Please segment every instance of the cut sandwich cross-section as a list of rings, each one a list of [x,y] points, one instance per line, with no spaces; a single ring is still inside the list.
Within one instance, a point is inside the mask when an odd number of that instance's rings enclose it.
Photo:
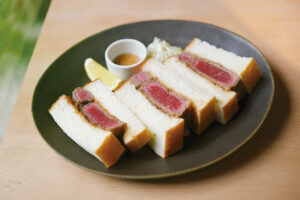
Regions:
[[[104,86],[103,82],[99,79],[85,85],[83,88],[93,95],[96,103],[97,101],[106,110],[112,115],[121,121],[126,123],[125,131],[123,136],[123,140],[126,146],[132,151],[137,151],[150,141],[152,137],[152,135],[141,122],[136,116],[133,112],[132,112],[123,104],[121,102],[109,88],[105,84]]]
[[[75,103],[75,105],[79,107],[89,102],[90,102],[94,101],[94,97],[87,91],[81,88],[75,88],[77,89],[73,90],[72,94],[73,100]]]
[[[94,156],[98,159],[103,162],[106,167],[110,167],[116,163],[119,159],[125,150],[123,146],[111,131],[108,131],[98,127],[88,122],[81,112],[75,106],[70,98],[63,94],[51,107],[49,111],[51,115],[55,121],[59,126],[71,139],[88,152]]]
[[[250,93],[261,78],[261,73],[253,57],[242,57],[237,55],[233,53],[217,47],[199,39],[195,38],[185,49],[184,52],[188,52],[190,53],[211,61],[220,64],[228,70],[234,73],[239,76],[246,90],[246,92]]]
[[[159,80],[153,78],[149,73],[145,72],[139,72],[130,78],[131,82],[147,97],[150,102],[164,112],[172,116],[185,118],[191,117],[192,110],[191,109],[191,104],[190,100],[172,91],[165,86],[160,83]]]
[[[83,114],[88,120],[88,121],[92,123],[96,126],[100,127],[106,130],[112,131],[116,136],[120,135],[124,133],[127,124],[119,120],[96,102],[95,101],[94,97],[91,93],[86,90],[82,88],[76,88],[72,93],[73,97],[73,101],[77,107]]]
[[[98,104],[94,102],[91,102],[87,104],[80,108],[80,110],[90,122],[99,127],[103,128],[103,129],[111,131],[117,136],[123,133],[126,127],[126,123],[123,122],[112,116],[108,113]]]
[[[181,80],[188,84],[190,87],[194,87],[197,90],[216,97],[216,119],[220,122],[226,124],[238,110],[238,104],[237,93],[233,91],[227,91],[209,81],[205,78],[202,77],[197,74],[190,68],[180,61],[179,61],[177,57],[171,57],[164,62],[165,70],[172,72],[180,76]]]
[[[138,88],[143,84],[151,80],[152,79],[153,79],[149,73],[145,72],[140,72],[130,77],[131,82]]]
[[[169,91],[162,85],[157,81],[150,81],[152,82],[145,83],[140,89],[150,100],[154,104],[158,107],[165,112],[169,114],[177,117],[181,117],[186,110],[190,107],[190,102],[189,100],[182,97],[181,97],[173,92]]]
[[[151,103],[141,91],[136,88],[135,84],[132,83],[130,79],[115,91],[115,94],[121,102],[125,104],[141,121],[151,132],[153,135],[153,137],[149,144],[156,154],[164,158],[170,155],[175,153],[182,148],[183,143],[184,123],[184,119],[180,118],[173,117],[163,112]]]
[[[142,72],[147,72],[157,79],[168,88],[174,91],[187,99],[189,99],[192,105],[192,110],[193,112],[192,119],[187,122],[193,131],[194,130],[198,135],[209,126],[215,118],[215,97],[212,95],[201,91],[192,86],[188,85],[185,81],[182,80],[180,76],[173,72],[167,69],[161,62],[154,59],[148,59],[141,67]]]
[[[197,73],[205,77],[211,81],[224,88],[228,90],[230,89],[234,89],[237,85],[239,81],[239,77],[231,72],[227,70],[218,64],[193,55],[187,52],[186,52],[179,55],[178,54],[178,59],[192,69]]]

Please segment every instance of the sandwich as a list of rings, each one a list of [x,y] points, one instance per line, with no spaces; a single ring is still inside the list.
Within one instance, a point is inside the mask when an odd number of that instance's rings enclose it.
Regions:
[[[184,136],[190,136],[190,130],[187,126],[193,126],[194,122],[193,112],[192,105],[189,99],[186,98],[171,90],[165,86],[156,78],[152,77],[149,73],[145,72],[140,72],[130,77],[131,81],[136,87],[138,89],[143,93],[152,104],[167,114],[171,115],[171,116],[183,118],[185,121],[184,132]]]
[[[165,113],[174,117],[184,118],[186,120],[191,120],[192,116],[192,106],[190,100],[182,96],[171,90],[165,86],[157,79],[153,77],[147,72],[139,72],[130,78],[131,82],[135,85],[135,87],[141,91],[153,105],[157,107]]]
[[[237,76],[240,80],[246,92],[249,93],[251,92],[260,79],[261,73],[253,57],[242,57],[221,48],[219,48],[199,39],[195,38],[184,50],[185,53],[196,56],[197,62],[202,62],[202,66],[202,72],[207,75],[206,77],[212,80],[214,76],[207,74],[209,67],[206,66],[210,66],[211,66],[213,70],[216,70],[219,77],[217,77],[221,85],[227,87],[227,86],[234,87],[238,82]],[[184,61],[186,56],[185,56],[180,60]],[[195,65],[199,65],[199,63]],[[206,67],[203,67],[205,65]]]
[[[166,71],[172,72],[182,79],[182,80],[191,87],[194,87],[196,91],[201,91],[206,94],[210,95],[215,96],[216,100],[215,110],[216,112],[216,120],[224,124],[228,122],[234,115],[238,110],[238,104],[237,93],[233,91],[228,91],[216,85],[210,81],[194,72],[193,70],[184,63],[180,61],[177,57],[174,56],[167,59],[164,63],[164,67]]]
[[[241,99],[244,95],[244,89],[239,77],[225,68],[223,67],[219,64],[203,58],[201,58],[195,55],[188,52],[184,52],[184,53],[178,55],[177,58],[183,63],[197,74],[205,78],[214,84],[217,85],[225,90],[232,90],[238,93],[238,99]]]
[[[94,156],[102,162],[106,167],[110,167],[116,163],[119,159],[125,150],[125,149],[113,133],[112,131],[106,130],[90,122],[78,108],[68,96],[62,95],[51,107],[49,111],[51,115],[55,121],[60,127],[71,139],[88,152]]]
[[[184,125],[184,119],[173,116],[166,113],[159,108],[158,104],[162,104],[159,106],[168,106],[165,104],[161,101],[167,103],[166,99],[169,94],[164,88],[160,88],[159,91],[162,95],[158,98],[155,94],[151,94],[150,90],[154,87],[156,88],[162,86],[157,82],[152,82],[148,85],[143,84],[141,85],[138,84],[138,79],[143,79],[143,76],[142,76],[135,80],[129,79],[114,92],[118,99],[130,109],[141,121],[153,135],[153,136],[149,143],[150,146],[156,154],[163,158],[165,158],[175,153],[181,149],[183,145]],[[151,101],[148,97],[153,98]],[[188,102],[180,102],[183,104]],[[140,87],[145,87],[144,90]],[[174,105],[167,105],[171,107]],[[180,105],[184,107],[186,105]],[[153,102],[156,101],[156,104]]]
[[[152,137],[152,135],[136,116],[123,104],[120,101],[108,87],[104,85],[102,81],[99,79],[85,85],[83,88],[85,90],[92,94],[96,102],[103,106],[109,113],[122,122],[126,123],[126,126],[123,132],[123,140],[125,145],[133,152],[138,150],[150,141]]]
[[[192,105],[192,120],[187,121],[192,121],[192,123],[188,123],[193,131],[199,134],[204,130],[214,121],[215,117],[215,96],[202,91],[195,87],[187,84],[186,82],[181,79],[181,75],[177,74],[172,71],[167,69],[161,62],[154,59],[150,57],[141,67],[141,71],[146,72],[150,74],[157,79],[168,88],[174,91],[187,99],[189,99]]]
[[[117,136],[118,136],[124,133],[126,127],[126,123],[123,122],[118,119],[114,116],[109,113],[102,105],[96,102],[92,94],[86,90],[82,88],[77,88],[72,92],[73,100],[73,101],[77,107],[83,114],[88,120],[88,121],[96,126],[98,126],[105,130],[111,131],[112,132]]]

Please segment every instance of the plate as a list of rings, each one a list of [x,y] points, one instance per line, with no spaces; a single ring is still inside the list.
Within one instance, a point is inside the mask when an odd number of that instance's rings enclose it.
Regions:
[[[204,23],[178,20],[159,20],[157,21],[147,21],[127,24],[109,29],[94,35],[80,42],[68,50],[54,61],[44,73],[37,84],[33,97],[32,112],[35,123],[41,135],[48,144],[59,154],[76,165],[94,172],[110,176],[132,179],[153,179],[174,176],[194,171],[211,165],[233,153],[250,139],[262,124],[270,108],[274,94],[274,81],[270,68],[262,54],[255,46],[245,39],[225,29]],[[262,73],[262,78],[252,93],[244,98],[240,103],[240,110],[226,126],[215,122],[201,136],[194,136],[185,139],[183,150],[166,159],[159,158],[148,146],[135,153],[126,152],[116,165],[108,169],[94,157],[85,151],[68,137],[56,124],[48,112],[49,107],[62,93],[70,96],[73,89],[83,85],[89,81],[84,71],[83,65],[86,58],[91,57],[105,66],[104,52],[107,46],[114,41],[123,38],[133,38],[141,41],[147,46],[155,36],[164,39],[173,45],[185,47],[195,36],[217,46],[244,56],[254,57]]]

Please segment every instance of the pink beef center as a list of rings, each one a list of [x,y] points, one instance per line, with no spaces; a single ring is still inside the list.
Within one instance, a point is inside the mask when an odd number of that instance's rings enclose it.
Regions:
[[[193,68],[194,67],[201,72],[207,75],[216,80],[225,84],[231,84],[234,80],[232,76],[227,72],[209,63],[202,60],[200,60],[196,59],[192,64],[193,64]]]
[[[146,91],[148,95],[151,95],[153,99],[154,99],[159,103],[173,112],[177,112],[181,110],[183,106],[183,103],[179,98],[167,91],[165,89],[158,85],[152,84],[148,84],[145,88]]]
[[[117,126],[119,122],[113,119],[109,116],[95,103],[91,103],[83,107],[83,112],[90,121],[98,126],[100,126],[104,128],[112,128]]]
[[[140,72],[138,73],[131,78],[133,82],[137,85],[139,85],[151,79],[150,75],[148,73],[144,72]]]
[[[186,53],[179,55],[180,62],[181,61],[189,65],[201,73],[202,73],[217,81],[227,85],[233,84],[235,81],[236,80],[234,76],[230,73],[217,66],[216,66],[201,59],[195,57]]]
[[[76,98],[74,98],[78,101],[83,101],[81,102],[87,101],[85,102],[89,101],[93,101],[93,97],[91,96],[89,92],[81,88],[79,89],[77,89],[73,92],[75,92],[74,94]]]
[[[180,54],[179,57],[180,61],[185,62],[183,63],[188,63],[192,60],[192,56],[191,55],[187,53],[182,53],[184,54]]]

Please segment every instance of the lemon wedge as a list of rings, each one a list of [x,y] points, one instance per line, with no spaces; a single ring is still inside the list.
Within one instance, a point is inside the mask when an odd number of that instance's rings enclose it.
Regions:
[[[122,82],[122,79],[120,78],[116,75],[110,72],[103,66],[102,65],[91,58],[87,58],[85,61],[84,66],[86,73],[90,80],[92,81],[99,78],[100,79],[101,79],[104,84],[112,90],[116,89]]]

